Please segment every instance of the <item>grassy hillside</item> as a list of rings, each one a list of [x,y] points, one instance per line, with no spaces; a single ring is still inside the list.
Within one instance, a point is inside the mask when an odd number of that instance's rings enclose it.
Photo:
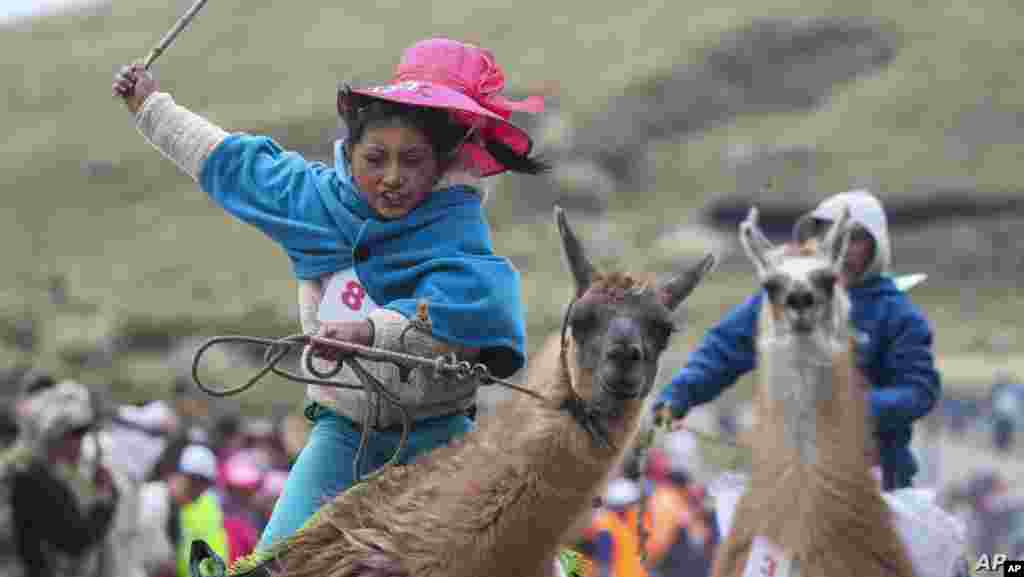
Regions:
[[[668,264],[651,250],[655,232],[686,221],[709,194],[732,191],[737,185],[721,159],[735,145],[815,145],[829,160],[815,176],[821,191],[839,190],[866,179],[891,195],[933,182],[967,182],[981,190],[1014,190],[1024,139],[1009,123],[1023,111],[1024,88],[1014,77],[1024,51],[1019,6],[1006,0],[978,3],[902,0],[850,2],[799,0],[653,2],[642,8],[615,2],[374,2],[370,3],[305,2],[294,6],[262,2],[211,2],[155,66],[159,81],[182,103],[230,129],[274,133],[288,148],[318,149],[334,130],[334,89],[339,81],[383,81],[405,46],[427,35],[449,35],[488,46],[505,67],[510,90],[522,92],[543,86],[554,93],[574,123],[599,121],[606,100],[633,82],[695,58],[723,33],[756,17],[869,16],[899,33],[896,59],[881,72],[838,89],[824,107],[807,113],[745,116],[698,137],[655,143],[650,159],[656,175],[650,190],[619,190],[609,205],[620,257],[639,267]],[[111,75],[122,64],[143,56],[188,4],[137,0],[113,3],[108,11],[52,18],[0,34],[0,72],[5,80],[7,105],[0,115],[7,136],[0,144],[0,225],[8,248],[0,279],[1,318],[11,319],[31,309],[44,321],[44,362],[59,365],[57,352],[69,340],[92,341],[110,334],[244,332],[278,336],[294,330],[295,289],[284,254],[252,229],[225,216],[135,132],[127,114],[110,96]],[[1022,301],[1018,287],[988,288],[970,318],[961,313],[961,289],[934,279],[914,293],[936,324],[943,367],[956,381],[985,383],[996,365],[1020,362],[1011,357],[985,358],[971,352],[973,342],[995,329],[1019,335],[1012,310]],[[557,245],[551,223],[507,225],[500,185],[490,209],[497,245],[517,263],[524,275],[532,344],[556,325],[570,286],[553,249]],[[750,271],[721,271],[693,297],[688,334],[677,346],[679,354],[753,286]],[[145,396],[166,383],[159,358],[122,358],[96,376],[138,386],[132,395]],[[80,311],[54,310],[45,302],[47,278],[65,274]],[[581,224],[584,236],[609,231]],[[281,388],[265,388],[269,396],[279,396]]]

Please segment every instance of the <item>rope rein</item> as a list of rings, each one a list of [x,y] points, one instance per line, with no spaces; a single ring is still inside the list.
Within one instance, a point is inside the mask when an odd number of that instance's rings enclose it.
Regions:
[[[216,397],[227,397],[245,392],[270,373],[293,382],[374,393],[400,411],[402,426],[401,437],[385,467],[396,464],[407,444],[412,421],[409,410],[399,397],[366,369],[357,358],[381,362],[390,362],[409,369],[420,368],[432,370],[434,374],[448,376],[460,382],[475,378],[483,385],[497,384],[545,401],[542,395],[511,382],[493,376],[487,366],[481,363],[472,364],[467,361],[459,361],[454,353],[431,358],[312,335],[296,334],[279,339],[273,339],[247,336],[217,336],[206,341],[194,353],[191,370],[193,380],[203,392]],[[211,388],[200,378],[199,371],[203,355],[213,347],[227,343],[255,344],[265,346],[264,365],[242,385],[226,389]],[[307,377],[277,366],[291,352],[300,352],[306,345],[323,345],[344,354],[329,371],[320,371],[314,364],[314,354],[306,355],[304,367],[314,377]],[[360,467],[368,445],[372,427],[363,425],[360,441],[353,463],[353,468],[356,484],[371,477],[376,473],[363,478]],[[361,381],[359,385],[330,380],[347,364]],[[373,403],[373,395],[367,394],[365,415],[376,418],[380,403]],[[419,405],[425,407],[448,404],[468,399],[472,393],[455,398],[441,400]]]
[[[568,362],[568,342],[567,335],[569,322],[574,302],[573,300],[565,310],[560,331],[559,372],[558,378],[568,385],[569,393],[558,408],[569,413],[573,418],[591,437],[600,448],[615,448],[609,437],[609,433],[590,406],[578,395],[572,385],[571,373]]]
[[[485,364],[458,360],[454,352],[432,358],[308,334],[300,333],[276,339],[247,336],[219,336],[211,338],[198,347],[193,356],[191,374],[198,388],[209,395],[222,398],[245,392],[270,373],[292,382],[376,393],[401,413],[402,431],[399,443],[384,467],[396,464],[407,443],[412,421],[409,409],[398,396],[362,366],[358,359],[392,363],[407,369],[421,368],[432,370],[435,375],[445,375],[461,382],[476,378],[482,386],[496,384],[530,396],[541,401],[550,401],[546,397],[528,388],[494,376]],[[263,358],[264,365],[242,385],[220,390],[210,387],[201,380],[199,373],[202,356],[213,347],[225,343],[257,344],[266,347]],[[567,411],[601,446],[612,447],[607,430],[588,406],[575,392],[570,385],[570,395],[557,409]],[[314,364],[314,354],[305,355],[304,368],[314,377],[307,377],[282,368],[277,365],[292,352],[299,351],[309,345],[318,345],[339,351],[342,355],[331,369],[321,372]],[[571,382],[568,360],[567,330],[573,303],[571,301],[562,320],[559,377]],[[368,445],[371,427],[364,424],[353,466],[356,484],[363,480],[359,466]],[[357,385],[332,380],[347,364],[362,383]],[[367,394],[365,415],[376,421],[380,405],[373,402],[373,395]],[[458,397],[417,405],[427,407],[454,403],[468,398],[476,392]],[[421,328],[414,320],[404,329]],[[400,340],[404,346],[405,334],[403,330]]]

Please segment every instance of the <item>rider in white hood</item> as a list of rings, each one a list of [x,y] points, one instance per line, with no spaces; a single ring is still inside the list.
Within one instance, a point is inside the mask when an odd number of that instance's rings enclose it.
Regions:
[[[874,425],[884,486],[887,490],[909,486],[918,468],[909,447],[914,422],[932,410],[941,394],[940,377],[934,366],[932,330],[924,314],[890,278],[891,252],[886,215],[878,198],[865,190],[854,190],[829,197],[797,222],[794,231],[798,243],[820,235],[845,206],[850,206],[853,221],[859,225],[851,235],[844,270],[845,282],[851,302],[851,319],[857,331],[859,368],[870,385],[869,408]],[[670,410],[674,418],[682,418],[691,407],[711,401],[743,375],[755,367],[754,338],[763,290],[759,290],[707,332],[699,346],[690,356],[686,365],[664,389],[654,406],[656,411]]]
[[[797,241],[801,242],[813,236],[820,237],[834,220],[839,217],[844,207],[849,207],[852,222],[858,225],[872,237],[874,250],[859,278],[846,278],[847,286],[856,285],[880,275],[888,275],[891,271],[891,246],[889,236],[887,218],[883,207],[879,199],[866,190],[855,190],[834,195],[821,202],[814,210],[798,220],[794,230],[794,236]]]

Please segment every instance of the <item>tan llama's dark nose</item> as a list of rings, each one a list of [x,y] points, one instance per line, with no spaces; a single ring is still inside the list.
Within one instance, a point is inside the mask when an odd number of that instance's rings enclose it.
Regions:
[[[796,311],[802,311],[811,308],[814,304],[814,296],[810,291],[800,290],[789,293],[785,301],[786,306]]]

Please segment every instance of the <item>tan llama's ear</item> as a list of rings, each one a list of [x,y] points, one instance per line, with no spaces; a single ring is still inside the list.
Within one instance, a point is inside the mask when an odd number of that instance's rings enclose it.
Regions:
[[[756,207],[751,207],[747,217],[739,226],[740,241],[748,257],[756,267],[758,275],[762,278],[766,277],[773,267],[769,255],[774,247],[761,231],[758,224],[758,211]]]
[[[673,310],[690,295],[693,290],[714,267],[716,260],[714,254],[710,253],[695,265],[671,278],[658,288],[656,293],[659,299],[669,310]]]
[[[569,224],[564,211],[559,205],[555,205],[554,210],[555,221],[561,238],[562,252],[566,265],[573,277],[575,285],[576,298],[582,296],[589,287],[595,275],[596,270],[588,259],[582,246]]]
[[[853,228],[851,211],[849,205],[844,205],[843,209],[838,219],[834,221],[826,235],[821,248],[826,251],[832,264],[833,270],[838,273],[842,270],[849,243],[851,233]]]

